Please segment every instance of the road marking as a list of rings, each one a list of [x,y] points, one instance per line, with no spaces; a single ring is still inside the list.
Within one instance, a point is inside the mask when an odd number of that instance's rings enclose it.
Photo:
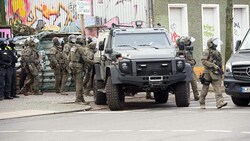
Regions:
[[[250,112],[250,111],[231,111],[230,113],[245,114],[249,114]]]
[[[243,134],[250,134],[250,132],[242,131],[244,132],[240,132]]]
[[[131,112],[132,111],[88,111],[86,112],[77,112],[75,113],[82,114],[119,114]]]
[[[206,132],[212,132],[225,133],[231,133],[233,131],[227,130],[203,130]]]
[[[172,132],[196,132],[198,130],[169,130]]]
[[[80,130],[80,132],[89,132],[87,133],[93,132],[91,133],[100,132],[104,132],[104,130]]]
[[[110,130],[107,132],[131,132],[133,130]]]
[[[48,132],[45,130],[27,130],[23,132],[35,133],[39,133]]]
[[[74,130],[56,130],[52,132],[59,133],[67,133],[74,132]]]
[[[165,130],[138,130],[141,132],[163,132]]]
[[[0,133],[17,133],[21,131],[19,131],[0,131]]]

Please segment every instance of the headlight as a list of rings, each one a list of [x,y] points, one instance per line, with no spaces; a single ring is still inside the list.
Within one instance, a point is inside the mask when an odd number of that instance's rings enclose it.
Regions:
[[[131,71],[131,66],[130,62],[125,62],[121,61],[120,63],[119,61],[119,65],[120,71],[123,73],[127,73],[128,75]]]
[[[228,62],[227,64],[226,62],[226,72],[230,73],[231,71],[232,73],[232,64]]]
[[[181,72],[184,70],[185,65],[184,61],[180,60],[178,60],[176,64],[177,66],[177,70]]]

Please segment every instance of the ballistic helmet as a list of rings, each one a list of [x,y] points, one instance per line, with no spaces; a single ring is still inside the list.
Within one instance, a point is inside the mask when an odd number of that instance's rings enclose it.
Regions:
[[[61,45],[60,44],[59,39],[58,37],[53,37],[52,40],[53,44],[57,46]]]
[[[68,36],[68,41],[72,43],[75,43],[76,41],[76,35],[73,34]]]
[[[224,43],[218,38],[211,37],[213,38],[208,39],[207,44],[208,48],[215,47],[219,46],[217,45],[221,45]]]

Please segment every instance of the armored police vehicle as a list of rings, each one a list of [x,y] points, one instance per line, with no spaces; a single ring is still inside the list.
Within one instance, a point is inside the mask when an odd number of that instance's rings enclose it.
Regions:
[[[156,103],[166,103],[170,92],[175,94],[176,105],[179,107],[188,107],[190,102],[189,86],[188,83],[192,78],[190,65],[185,63],[185,59],[183,58],[176,57],[176,51],[170,39],[167,31],[163,28],[141,28],[141,21],[136,21],[136,28],[125,28],[117,26],[113,28],[104,30],[100,32],[97,41],[97,51],[95,54],[95,60],[100,62],[94,66],[93,85],[95,101],[96,104],[108,104],[110,110],[121,110],[124,108],[125,96],[132,94],[136,94],[140,92],[153,92]]]
[[[250,28],[243,41],[242,43],[239,39],[236,44],[236,53],[232,55],[226,64],[225,75],[224,83],[225,89],[226,94],[230,95],[234,104],[238,106],[247,106],[250,102],[250,58],[249,60],[250,52]]]

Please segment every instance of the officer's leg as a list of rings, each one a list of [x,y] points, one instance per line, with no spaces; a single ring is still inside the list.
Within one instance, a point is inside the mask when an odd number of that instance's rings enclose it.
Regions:
[[[87,96],[91,95],[90,94],[90,88],[88,87],[88,83],[90,80],[90,75],[91,75],[89,71],[86,73],[85,72],[85,77],[83,82],[84,94]]]
[[[0,68],[0,100],[3,100],[4,98],[4,87],[5,83],[4,85],[5,81],[6,69],[1,67]]]
[[[205,109],[205,99],[207,95],[209,88],[209,83],[207,84],[203,84],[201,91],[199,102],[200,103],[200,107],[203,109]],[[211,81],[211,79],[210,75],[206,73],[205,75],[204,73],[204,79],[205,77],[206,81]]]
[[[222,95],[221,86],[221,79],[218,80],[213,80],[212,83],[211,83],[215,91],[216,106],[218,109],[219,109],[227,105],[226,101],[225,103]]]
[[[13,97],[11,97],[11,88],[12,82],[13,70],[10,66],[8,69],[7,67],[7,71],[5,79],[5,99],[13,99]]]
[[[27,76],[27,73],[24,72],[26,71],[22,68],[20,72],[19,77],[20,78],[19,81],[19,89],[21,90],[24,85],[25,80]]]
[[[60,90],[61,88],[60,92],[61,90],[61,95],[67,95],[69,94],[65,93],[65,88],[68,77],[69,74],[68,74],[67,70],[64,69],[62,72],[62,77],[61,86]]]
[[[22,93],[26,96],[28,96],[28,92],[31,90],[31,86],[32,86],[34,79],[33,81],[33,76],[29,73],[28,72],[26,79],[27,77],[27,80],[23,87],[22,86],[21,93]]]
[[[13,69],[12,81],[11,90],[11,96],[14,98],[18,98],[20,97],[16,95],[16,68],[15,67],[11,69]]]
[[[33,81],[34,79],[33,84],[34,95],[42,95],[42,92],[39,91],[39,75],[35,75],[34,77],[33,75]]]
[[[196,76],[194,72],[193,73],[193,80],[189,83],[191,83],[192,90],[193,92],[194,98],[196,101],[199,100],[199,94],[197,85]]]
[[[54,87],[56,91],[56,93],[60,93],[60,83],[61,79],[60,72],[60,68],[54,68],[55,80],[55,87]]]
[[[75,77],[76,91],[76,102],[81,102],[85,103],[85,101],[82,93],[83,81],[82,68],[75,68]]]

